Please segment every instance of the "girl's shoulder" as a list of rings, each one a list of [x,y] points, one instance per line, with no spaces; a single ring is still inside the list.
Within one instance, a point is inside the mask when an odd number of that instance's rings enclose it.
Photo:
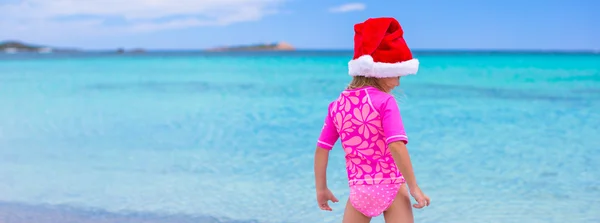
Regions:
[[[376,88],[369,88],[368,90],[367,88],[368,95],[370,99],[372,104],[376,109],[381,110],[388,106],[389,103],[394,102],[395,102],[395,99],[393,95],[389,93],[384,92]]]

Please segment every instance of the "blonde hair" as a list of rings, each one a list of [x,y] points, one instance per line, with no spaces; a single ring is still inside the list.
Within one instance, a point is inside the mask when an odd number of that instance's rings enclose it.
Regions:
[[[400,102],[404,101],[402,99],[406,98],[406,96],[401,90],[397,90],[400,92],[396,92],[392,91],[388,92],[379,84],[378,80],[379,79],[374,77],[354,76],[352,80],[347,87],[346,90],[358,89],[363,87],[368,86],[374,87],[384,92],[386,92],[393,95]]]
[[[377,79],[378,78],[373,77],[355,76],[354,76],[352,80],[349,84],[346,89],[349,90],[360,88],[368,86],[374,87],[384,92],[386,92],[386,91],[379,83]]]

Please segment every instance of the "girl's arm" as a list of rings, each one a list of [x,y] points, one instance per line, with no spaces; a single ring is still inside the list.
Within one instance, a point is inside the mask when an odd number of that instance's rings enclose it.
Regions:
[[[389,148],[396,165],[401,173],[405,179],[410,190],[416,189],[418,186],[414,173],[410,157],[405,144],[403,141],[396,141],[389,144]]]
[[[326,174],[329,156],[329,152],[333,147],[339,136],[332,119],[330,115],[328,114],[325,119],[323,127],[321,133],[317,142],[317,147],[315,152],[314,163],[315,182],[317,198],[317,201],[320,209],[330,211],[332,210],[327,201],[338,202],[337,198],[332,194],[327,185]],[[329,112],[333,103],[330,103],[328,110]]]
[[[314,166],[316,189],[327,189],[326,172],[330,150],[334,147],[334,145],[339,138],[339,134],[332,119],[331,115],[329,115],[329,111],[330,111],[333,103],[330,103],[328,110],[328,114],[326,115],[322,129],[317,142],[315,154]]]
[[[422,192],[417,183],[416,178],[414,174],[411,161],[405,142],[401,141],[396,141],[389,144],[389,148],[396,165],[401,173],[405,179],[408,186],[411,194],[415,199],[419,203],[412,206],[418,208],[422,208],[430,204],[430,198]]]
[[[410,157],[407,150],[406,145],[408,142],[408,138],[405,131],[399,108],[394,98],[390,96],[386,100],[382,105],[381,109],[382,119],[382,125],[384,133],[386,136],[386,142],[396,165],[401,174],[403,175],[411,191],[418,189],[417,183],[414,174]]]
[[[329,150],[318,147],[317,146],[315,153],[314,162],[315,184],[317,190],[324,190],[328,188],[327,186],[326,173],[328,162],[329,154]]]
[[[328,188],[327,184],[326,175],[327,163],[328,165],[329,150],[317,146],[315,153],[314,168],[315,174],[316,194],[318,205],[321,210],[332,211],[332,209],[327,202],[331,201],[335,203],[339,201]]]

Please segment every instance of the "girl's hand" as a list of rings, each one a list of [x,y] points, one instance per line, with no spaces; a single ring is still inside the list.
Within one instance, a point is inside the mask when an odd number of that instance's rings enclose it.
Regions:
[[[339,201],[332,193],[329,189],[325,188],[327,189],[318,189],[317,192],[317,200],[319,207],[321,210],[332,211],[331,207],[329,206],[328,201],[331,201],[335,203]]]
[[[418,186],[416,186],[418,187],[410,188],[410,193],[413,197],[418,203],[413,205],[414,208],[416,208],[420,209],[426,206],[429,206],[430,202],[430,198],[422,192]]]

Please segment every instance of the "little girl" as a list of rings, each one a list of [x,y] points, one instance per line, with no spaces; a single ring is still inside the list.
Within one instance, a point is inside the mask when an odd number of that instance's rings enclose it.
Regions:
[[[416,74],[419,66],[418,60],[412,58],[412,54],[403,38],[403,31],[398,21],[392,18],[372,18],[354,26],[355,34],[354,58],[349,63],[349,73],[353,78],[347,89],[342,92],[338,98],[329,104],[328,111],[317,145],[314,166],[318,205],[323,210],[332,211],[327,201],[338,202],[327,186],[326,173],[329,153],[339,137],[344,150],[350,190],[349,198],[344,212],[343,223],[368,223],[372,218],[383,213],[386,223],[406,222],[413,222],[413,216],[406,184],[412,195],[418,203],[413,205],[414,208],[422,208],[429,205],[430,199],[420,190],[414,175],[410,158],[406,146],[408,142],[397,103],[390,93],[392,89],[399,85],[400,76]]]

